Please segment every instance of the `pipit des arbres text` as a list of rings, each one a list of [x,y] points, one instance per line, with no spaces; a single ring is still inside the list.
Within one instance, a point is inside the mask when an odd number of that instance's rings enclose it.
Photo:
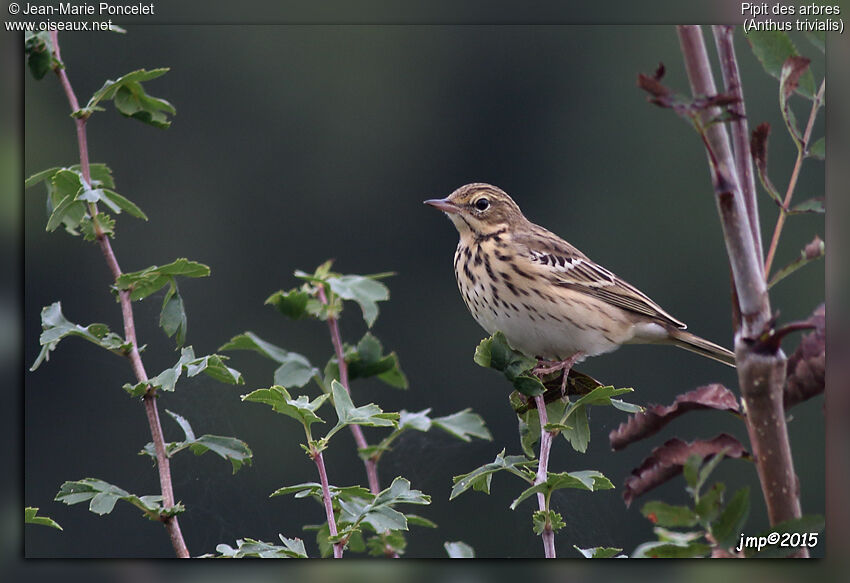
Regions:
[[[623,344],[670,344],[735,367],[734,353],[685,330],[685,324],[673,317],[645,294],[595,262],[562,238],[528,220],[511,197],[497,187],[481,182],[460,187],[445,199],[428,199],[425,203],[442,211],[450,218],[461,236],[454,258],[454,271],[463,300],[476,321],[490,334],[501,331],[514,349],[542,361],[538,372],[565,371],[585,358],[613,351]]]

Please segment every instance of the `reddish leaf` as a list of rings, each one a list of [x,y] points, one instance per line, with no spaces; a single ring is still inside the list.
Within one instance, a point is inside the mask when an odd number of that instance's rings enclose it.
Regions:
[[[634,499],[649,491],[682,472],[682,467],[690,455],[696,454],[702,457],[712,456],[725,449],[725,456],[735,458],[749,458],[749,454],[738,440],[733,436],[723,433],[710,440],[698,440],[689,443],[677,438],[670,439],[662,445],[654,449],[638,468],[634,469],[629,477],[625,479],[623,498],[628,507]]]
[[[785,387],[784,398],[784,404],[786,411],[795,405],[823,392],[825,385],[825,308],[823,303],[815,309],[809,320],[814,326],[814,332],[804,335],[796,351],[789,357],[787,367],[788,374]]]
[[[645,412],[632,415],[629,419],[609,434],[609,439],[612,449],[617,450],[623,449],[631,443],[653,435],[675,418],[691,410],[706,409],[712,409],[730,411],[736,413],[740,412],[739,404],[734,394],[722,385],[714,383],[706,385],[677,396],[672,405],[668,406],[658,405],[650,405]]]
[[[783,69],[787,68],[788,72],[783,84],[782,89],[786,99],[792,95],[798,86],[800,78],[807,70],[811,61],[807,58],[799,56],[792,56],[787,59],[783,65]]]

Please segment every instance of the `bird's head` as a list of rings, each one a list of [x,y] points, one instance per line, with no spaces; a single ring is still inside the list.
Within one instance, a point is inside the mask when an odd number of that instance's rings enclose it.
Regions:
[[[513,225],[525,219],[520,209],[510,196],[497,187],[483,183],[473,183],[460,187],[446,198],[425,200],[424,203],[444,212],[450,218],[461,235],[484,236],[509,229]]]

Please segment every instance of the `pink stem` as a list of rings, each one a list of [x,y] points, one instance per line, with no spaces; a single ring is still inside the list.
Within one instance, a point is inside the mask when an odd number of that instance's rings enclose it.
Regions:
[[[534,397],[538,412],[541,430],[540,439],[539,460],[535,485],[545,482],[547,478],[549,458],[553,437],[551,432],[544,430],[544,426],[548,423],[548,418],[545,401],[543,395],[538,395]],[[547,519],[542,536],[544,547],[545,558],[556,558],[554,542],[554,533],[548,519]],[[537,495],[540,511],[548,511],[547,504],[545,495],[540,491]]]
[[[313,459],[317,465],[322,489],[322,496],[329,528],[330,535],[335,538],[338,534],[337,527],[333,510],[332,502],[326,470],[321,452],[317,452]],[[342,558],[344,545],[341,541],[333,544],[334,558]]]
[[[166,453],[165,442],[157,409],[155,389],[149,387],[143,400],[155,450],[164,509],[168,510],[175,505],[169,459]],[[139,352],[129,291],[123,290],[119,294],[126,340],[131,346],[128,357],[138,382],[147,383],[148,379]],[[62,59],[56,31],[51,31],[50,35],[55,56],[60,65],[55,69],[70,105],[72,112],[79,110],[79,103],[68,78]],[[75,122],[80,156],[80,168],[87,187],[91,186],[90,165],[87,145],[86,118],[75,118]],[[115,281],[122,273],[109,239],[95,221],[94,226],[98,244]],[[162,519],[178,558],[189,558],[190,554],[182,535],[177,517],[169,516]],[[97,214],[96,204],[90,204],[92,216]]]

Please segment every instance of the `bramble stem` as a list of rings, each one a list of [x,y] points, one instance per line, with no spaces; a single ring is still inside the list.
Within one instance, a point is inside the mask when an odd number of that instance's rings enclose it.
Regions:
[[[338,320],[333,316],[329,316],[327,321],[338,364],[340,375],[340,382],[348,393],[350,393],[347,364],[345,360]],[[377,495],[381,490],[377,472],[377,461],[371,458],[364,460],[364,463],[371,493]],[[357,447],[361,450],[369,447],[360,425],[349,425],[350,429],[354,437]],[[318,285],[318,298],[325,306],[329,303],[323,285]]]
[[[814,122],[822,100],[825,88],[825,82],[822,82],[818,92],[815,97],[804,134],[802,144],[798,144],[798,152],[782,206],[773,233],[764,269],[764,273],[768,275],[772,265],[780,236],[790,207],[790,202],[798,180],[801,167],[809,147]]]
[[[326,469],[324,464],[323,457],[321,452],[316,452],[313,458],[318,470],[322,491],[322,496],[328,524],[331,537],[336,537],[338,532],[334,514]],[[341,541],[333,544],[334,558],[342,558],[344,545]]]
[[[169,459],[166,453],[165,444],[157,406],[155,388],[149,387],[143,400],[155,450],[164,510],[168,510],[175,505]],[[148,379],[138,349],[133,313],[129,290],[121,290],[119,296],[126,341],[132,346],[128,355],[135,377],[139,383],[146,383]],[[54,69],[64,90],[72,112],[79,110],[79,103],[70,83],[61,55],[57,31],[51,31],[50,36],[55,57],[60,65]],[[81,172],[87,187],[91,187],[91,181],[86,129],[87,118],[75,118]],[[97,222],[93,221],[96,239],[114,280],[118,278],[122,273],[108,236],[104,234]],[[177,516],[167,516],[162,519],[178,558],[190,558],[189,552],[181,532]],[[97,214],[97,204],[93,203],[89,205],[92,216]]]
[[[536,485],[545,482],[547,478],[549,459],[553,438],[553,433],[544,429],[544,427],[548,422],[548,416],[543,395],[538,395],[534,397],[537,408],[541,429],[538,466],[537,471],[537,476],[534,483]],[[545,558],[556,558],[554,542],[554,533],[548,518],[542,534]],[[541,492],[537,493],[539,510],[545,512],[549,510],[547,497]]]

